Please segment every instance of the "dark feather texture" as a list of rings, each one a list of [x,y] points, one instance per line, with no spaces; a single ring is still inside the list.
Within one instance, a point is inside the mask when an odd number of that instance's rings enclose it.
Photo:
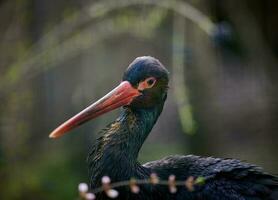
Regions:
[[[241,199],[267,199],[271,200],[278,199],[278,181],[277,177],[264,173],[261,168],[251,164],[246,163],[233,159],[224,159],[208,157],[206,158],[192,155],[184,156],[176,156],[167,157],[161,160],[147,163],[143,166],[151,169],[166,178],[170,174],[174,174],[179,180],[186,180],[189,176],[198,177],[203,177],[205,181],[204,185],[198,186],[190,195],[185,189],[181,189],[176,195],[176,199],[211,199],[215,200],[220,199],[234,199],[232,200]]]
[[[141,81],[149,76],[157,78],[157,85],[150,89],[128,106],[124,107],[119,118],[102,131],[102,135],[98,138],[89,155],[88,160],[90,175],[90,187],[95,188],[101,186],[101,178],[106,175],[110,177],[113,182],[128,180],[133,177],[137,179],[148,179],[151,173],[155,172],[161,179],[167,180],[170,175],[175,175],[178,180],[185,180],[189,177],[197,178],[201,176],[205,180],[204,184],[195,186],[194,191],[189,191],[184,187],[178,187],[177,194],[170,194],[166,186],[153,185],[149,184],[140,186],[141,188],[140,193],[136,195],[131,193],[128,187],[119,188],[120,195],[118,199],[160,199],[209,200],[278,200],[278,178],[264,172],[259,167],[233,159],[224,159],[209,157],[206,158],[192,155],[184,156],[170,156],[160,160],[151,162],[142,165],[136,160],[141,147],[157,120],[163,108],[166,97],[168,85],[168,73],[158,60],[151,57],[143,57],[135,60],[129,67],[124,76],[124,80],[128,80],[135,87]],[[97,199],[106,199],[105,194],[98,194]],[[149,99],[155,97],[155,102]],[[145,101],[147,106],[143,105]]]
[[[185,156],[170,156],[163,159],[147,163],[141,166],[136,160],[139,150],[146,136],[143,130],[149,125],[145,121],[150,122],[155,121],[155,117],[149,113],[142,113],[138,116],[144,115],[146,120],[138,121],[141,117],[137,117],[131,110],[126,108],[121,116],[113,123],[103,130],[104,134],[97,141],[88,158],[90,166],[91,187],[94,188],[100,185],[101,178],[106,175],[110,176],[113,182],[128,180],[133,177],[140,179],[147,179],[153,171],[162,179],[167,180],[169,175],[174,174],[178,180],[185,180],[191,176],[197,178],[202,176],[205,180],[205,185],[197,186],[193,192],[187,191],[185,187],[179,188],[177,194],[173,195],[170,194],[167,187],[146,185],[141,188],[140,194],[133,197],[128,188],[120,188],[121,195],[119,199],[188,199],[230,199],[239,200],[248,199],[273,200],[278,199],[278,178],[263,172],[259,167],[233,159],[224,159],[208,157],[206,158],[191,155]],[[143,123],[147,125],[142,128]]]

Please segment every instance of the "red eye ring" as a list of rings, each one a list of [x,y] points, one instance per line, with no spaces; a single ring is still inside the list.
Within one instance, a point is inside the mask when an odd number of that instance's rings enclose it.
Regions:
[[[146,84],[146,88],[150,88],[153,87],[154,83],[155,85],[156,79],[153,77],[152,77],[145,79],[144,83],[145,81]]]
[[[156,79],[154,77],[150,77],[144,80],[145,81],[140,82],[137,88],[137,89],[141,91],[145,89],[147,89],[153,87],[156,82]]]

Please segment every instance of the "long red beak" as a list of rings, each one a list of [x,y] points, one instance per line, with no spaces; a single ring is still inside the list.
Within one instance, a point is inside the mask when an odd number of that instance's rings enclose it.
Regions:
[[[133,88],[131,84],[127,81],[122,81],[120,85],[115,88],[110,92],[96,102],[91,105],[65,122],[58,127],[53,131],[51,133],[49,136],[51,138],[56,138],[61,136],[67,132],[91,119],[95,118],[101,115],[117,108],[125,105],[129,105],[135,97],[136,97],[142,94],[138,90],[134,88]]]

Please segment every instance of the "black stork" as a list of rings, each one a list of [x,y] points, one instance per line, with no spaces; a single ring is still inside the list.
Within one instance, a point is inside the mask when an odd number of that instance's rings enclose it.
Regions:
[[[143,56],[135,59],[129,66],[123,75],[122,82],[114,89],[106,95],[55,129],[50,135],[51,138],[56,138],[87,121],[119,107],[123,107],[120,115],[115,121],[102,130],[102,134],[97,140],[89,154],[88,159],[90,177],[90,187],[95,188],[101,185],[101,180],[103,176],[109,176],[113,182],[128,180],[132,177],[139,179],[148,179],[151,173],[156,173],[160,179],[167,180],[170,175],[175,175],[177,180],[185,180],[189,177],[205,177],[205,183],[194,188],[194,191],[190,191],[185,187],[180,187],[175,194],[170,194],[167,186],[151,185],[144,185],[140,186],[140,193],[135,195],[128,191],[128,187],[119,188],[120,195],[118,199],[167,199],[202,200],[278,200],[278,178],[265,172],[260,168],[255,165],[242,162],[235,159],[227,159],[208,157],[202,157],[191,155],[184,156],[180,155],[169,156],[160,160],[154,161],[141,165],[137,160],[138,154],[142,145],[156,122],[163,108],[164,103],[167,97],[168,83],[168,70],[156,59],[149,56]],[[100,194],[99,199],[105,199],[104,194]]]

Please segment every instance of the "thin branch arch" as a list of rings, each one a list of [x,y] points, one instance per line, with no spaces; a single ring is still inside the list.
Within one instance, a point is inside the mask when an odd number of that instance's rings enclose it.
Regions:
[[[69,22],[67,19],[63,20],[60,24],[55,26],[50,32],[46,34],[36,43],[32,47],[26,54],[11,66],[6,74],[2,78],[0,85],[1,94],[5,94],[10,89],[19,83],[23,78],[25,80],[44,72],[54,66],[86,49],[90,48],[99,41],[113,35],[131,31],[126,29],[124,30],[118,30],[112,20],[105,22],[98,27],[93,29],[90,27],[82,31],[78,34],[62,42],[60,42],[66,34],[67,35],[72,34],[76,28],[85,23],[89,22],[95,18],[101,17],[114,10],[121,9],[132,6],[139,5],[148,5],[163,8],[167,10],[171,10],[190,20],[210,36],[214,28],[213,22],[203,13],[188,3],[180,0],[104,0],[99,2],[95,2],[75,14],[73,19]],[[114,28],[109,30],[100,27],[107,25]],[[97,35],[96,40],[92,39],[93,35]],[[88,14],[84,17],[84,13]],[[63,56],[59,56],[62,52]],[[62,49],[66,51],[61,52]],[[37,66],[43,66],[40,68]]]

